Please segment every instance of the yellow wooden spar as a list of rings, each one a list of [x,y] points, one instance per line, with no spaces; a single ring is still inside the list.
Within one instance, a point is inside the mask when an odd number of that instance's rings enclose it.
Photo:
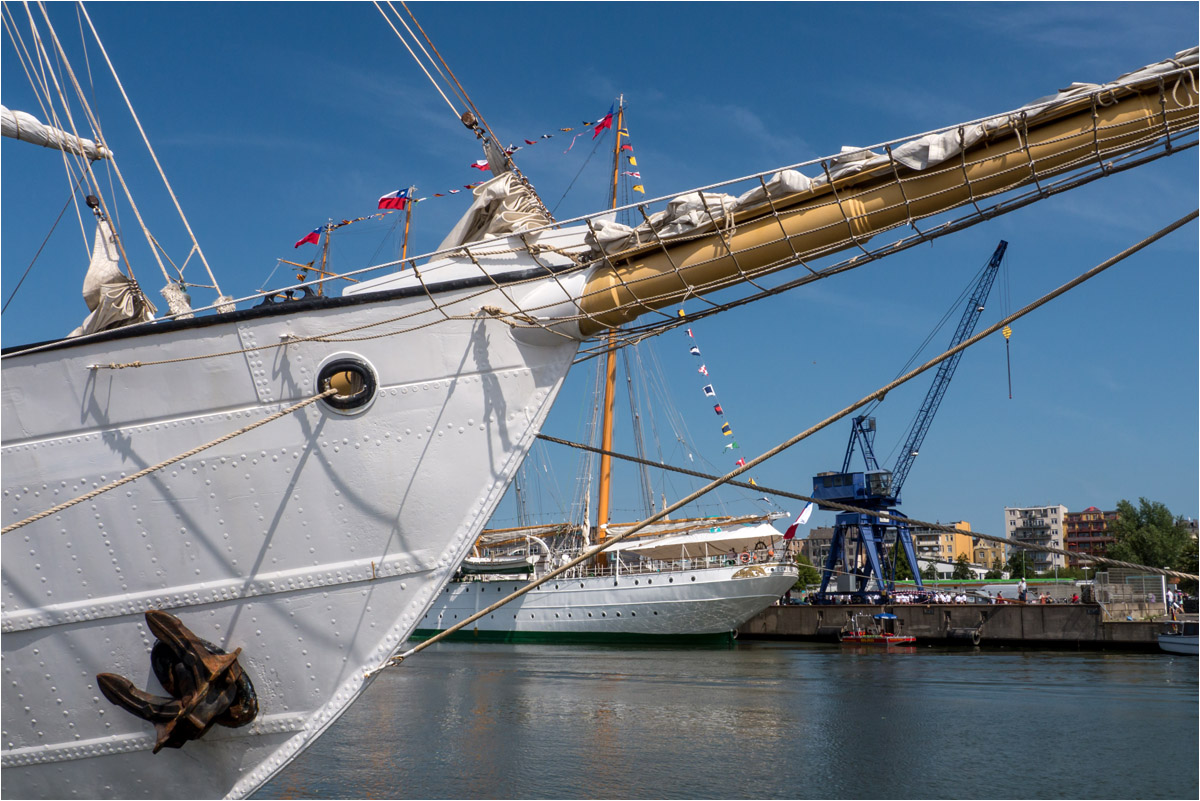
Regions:
[[[1162,138],[1195,129],[1197,122],[1196,67],[1167,83],[1157,78],[1088,95],[1031,118],[1018,111],[962,153],[924,170],[909,169],[894,161],[819,185],[811,190],[778,198],[725,219],[713,208],[714,224],[703,232],[610,255],[589,280],[580,302],[586,318],[579,322],[584,336],[629,322],[646,311],[674,304],[691,294],[708,292],[778,269],[863,243],[875,233],[1046,179],[1089,163],[1094,164]]]

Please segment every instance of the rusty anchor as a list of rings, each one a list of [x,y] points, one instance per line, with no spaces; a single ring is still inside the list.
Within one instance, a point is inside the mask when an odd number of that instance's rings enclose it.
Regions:
[[[233,728],[246,725],[256,717],[258,710],[257,699],[251,682],[237,660],[241,650],[240,646],[231,654],[195,635],[177,617],[158,610],[150,610],[145,613],[147,624],[157,640],[151,652],[152,669],[162,686],[172,697],[157,696],[136,688],[127,678],[111,673],[98,673],[97,678],[101,691],[108,700],[136,716],[155,724],[157,736],[153,754],[164,747],[180,748],[189,740],[199,739],[215,724]]]

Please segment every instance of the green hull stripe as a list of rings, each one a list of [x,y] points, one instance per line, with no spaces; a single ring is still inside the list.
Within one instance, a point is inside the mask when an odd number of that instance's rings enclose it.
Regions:
[[[732,631],[712,634],[662,634],[616,633],[554,632],[540,632],[461,629],[445,639],[452,641],[467,641],[497,643],[537,643],[560,644],[623,643],[656,644],[717,644],[730,643],[735,639]],[[409,638],[415,641],[426,640],[439,633],[437,629],[417,629]]]

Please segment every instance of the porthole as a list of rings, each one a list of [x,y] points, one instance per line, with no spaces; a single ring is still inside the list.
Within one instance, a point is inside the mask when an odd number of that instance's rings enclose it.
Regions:
[[[589,612],[588,615],[589,618],[593,616],[591,612]]]
[[[673,583],[673,577],[672,577],[670,578],[669,579],[669,583]]]
[[[691,579],[692,582],[694,582],[696,581],[696,577],[694,576],[692,576]]]
[[[602,617],[606,617],[606,612],[602,612]]]
[[[333,409],[344,412],[350,412],[362,409],[374,398],[377,387],[375,373],[365,361],[352,357],[342,357],[333,359],[322,366],[317,376],[317,389],[320,393],[330,389],[335,389],[336,394],[323,399],[323,403]]]

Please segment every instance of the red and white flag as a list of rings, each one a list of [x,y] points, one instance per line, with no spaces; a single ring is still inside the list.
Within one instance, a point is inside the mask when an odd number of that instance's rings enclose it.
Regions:
[[[806,523],[811,515],[814,504],[809,502],[785,532],[783,539],[790,540],[794,538],[797,532],[798,527]]]
[[[488,161],[485,159],[483,160],[477,160],[470,165],[472,167],[478,169],[482,171],[486,171],[490,170]]]
[[[387,194],[379,198],[377,208],[382,209],[404,210],[409,200],[409,189],[397,190]]]

